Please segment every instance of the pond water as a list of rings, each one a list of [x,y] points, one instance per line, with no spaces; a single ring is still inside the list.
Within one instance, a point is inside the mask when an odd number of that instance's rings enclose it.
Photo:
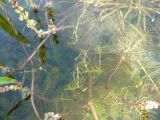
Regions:
[[[159,8],[160,2],[156,0],[150,1],[140,0],[136,1],[128,0],[121,0],[117,1],[113,0],[28,0],[21,1],[17,0],[18,4],[24,8],[29,14],[29,19],[33,19],[37,22],[36,26],[38,30],[42,29],[45,31],[49,30],[48,27],[49,18],[53,22],[56,28],[56,33],[50,35],[46,42],[37,50],[37,48],[46,37],[39,37],[35,31],[27,27],[25,20],[20,21],[19,16],[15,11],[14,4],[7,1],[0,0],[1,9],[0,24],[0,76],[6,76],[11,77],[17,80],[28,92],[14,91],[10,91],[0,94],[0,120],[45,120],[45,113],[52,112],[61,115],[61,120],[116,120],[159,120],[160,90],[159,92],[160,82],[159,78],[160,70],[160,59],[159,54],[160,50],[159,29],[160,31],[159,19],[160,10]],[[2,66],[8,69],[8,73],[1,68]],[[147,108],[149,106],[153,106],[153,109]],[[46,119],[49,120],[58,120],[56,119]],[[150,105],[154,103],[157,105]]]

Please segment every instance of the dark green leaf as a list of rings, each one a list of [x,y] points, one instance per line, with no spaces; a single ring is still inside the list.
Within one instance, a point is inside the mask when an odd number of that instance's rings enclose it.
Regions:
[[[30,42],[26,39],[28,38],[26,38],[21,34],[23,33],[21,33],[14,28],[11,22],[4,17],[5,16],[0,15],[0,27],[12,37],[16,39],[18,41],[22,43],[27,43]]]
[[[52,35],[52,41],[56,43],[57,44],[59,44],[58,36],[55,34],[56,35]]]
[[[41,62],[43,65],[46,61],[46,56],[45,45],[42,45],[39,50],[39,54],[41,61]]]

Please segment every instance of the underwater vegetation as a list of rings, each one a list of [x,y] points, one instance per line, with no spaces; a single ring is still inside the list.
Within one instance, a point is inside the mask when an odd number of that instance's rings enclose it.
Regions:
[[[13,120],[104,120],[159,120],[160,104],[160,82],[159,78],[160,74],[160,39],[159,35],[160,31],[160,0],[24,0],[23,2],[19,0],[0,0],[0,35],[1,33],[0,43],[0,119]]]

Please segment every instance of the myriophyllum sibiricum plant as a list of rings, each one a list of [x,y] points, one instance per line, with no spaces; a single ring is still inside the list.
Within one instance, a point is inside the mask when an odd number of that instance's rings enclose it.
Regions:
[[[47,31],[41,30],[43,29],[38,30],[36,27],[37,22],[33,19],[30,19],[29,17],[29,13],[27,11],[26,12],[22,6],[20,6],[16,0],[9,0],[9,1],[12,5],[12,6],[15,10],[15,12],[19,15],[19,19],[20,21],[24,21],[26,22],[26,26],[37,33],[39,37],[42,37],[46,35],[52,33],[50,34],[54,34],[56,33],[55,29],[55,25],[54,25],[52,20],[49,20],[48,30]]]

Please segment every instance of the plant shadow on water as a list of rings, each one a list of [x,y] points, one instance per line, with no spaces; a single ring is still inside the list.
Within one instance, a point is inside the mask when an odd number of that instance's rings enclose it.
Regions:
[[[160,49],[159,45],[160,43],[158,35],[160,30],[159,23],[160,17],[159,0],[153,0],[149,1],[145,0],[66,0],[63,1],[59,0],[24,0],[25,2],[18,0],[10,0],[6,1],[2,0],[0,2],[0,55],[0,120],[64,120],[154,120],[159,120],[160,94],[160,85],[159,76],[160,70],[159,55]]]

